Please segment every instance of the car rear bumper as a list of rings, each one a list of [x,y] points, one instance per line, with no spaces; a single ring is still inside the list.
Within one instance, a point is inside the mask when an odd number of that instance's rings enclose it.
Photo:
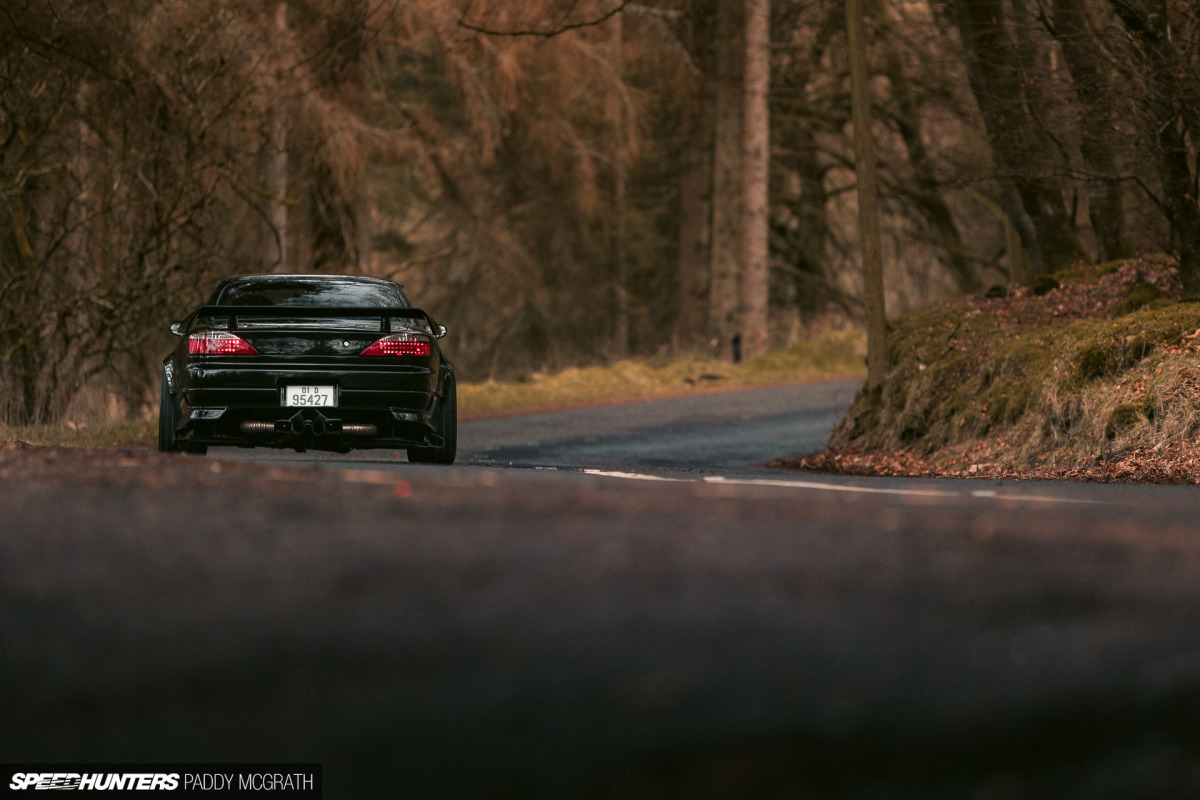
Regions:
[[[358,369],[311,364],[257,365],[250,369],[221,364],[189,365],[179,393],[182,418],[176,434],[181,440],[204,445],[262,446],[283,448],[345,450],[350,448],[439,446],[442,440],[434,421],[438,403],[438,378],[433,369],[424,366],[382,367],[373,365]],[[320,407],[293,407],[284,405],[285,388],[300,385],[334,386],[336,405]]]

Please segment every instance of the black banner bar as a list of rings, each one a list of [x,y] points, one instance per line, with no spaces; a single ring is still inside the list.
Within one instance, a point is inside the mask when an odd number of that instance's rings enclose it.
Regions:
[[[151,798],[156,795],[202,794],[223,800],[235,798],[276,798],[280,800],[314,800],[322,797],[322,769],[320,764],[239,763],[232,764],[159,763],[154,764],[37,763],[33,764],[7,764],[0,767],[0,798],[30,797],[29,792],[48,790],[81,792],[107,798]]]

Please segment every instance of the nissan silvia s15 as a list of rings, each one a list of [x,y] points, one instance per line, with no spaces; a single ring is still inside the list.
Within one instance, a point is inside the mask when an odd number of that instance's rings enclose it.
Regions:
[[[413,307],[399,284],[371,277],[298,274],[235,277],[219,282],[207,302],[170,329],[180,340],[163,365],[159,421],[159,450],[204,453],[209,446],[269,447],[344,452],[360,448],[405,448],[409,461],[448,464],[455,460],[457,436],[455,369],[443,356],[437,343],[447,331],[423,310]]]

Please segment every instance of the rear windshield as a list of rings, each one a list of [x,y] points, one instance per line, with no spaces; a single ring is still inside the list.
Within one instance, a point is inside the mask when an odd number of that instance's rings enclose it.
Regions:
[[[229,306],[335,307],[359,308],[408,307],[409,303],[397,286],[382,283],[332,280],[319,282],[308,281],[262,280],[236,282],[225,287],[211,304]]]

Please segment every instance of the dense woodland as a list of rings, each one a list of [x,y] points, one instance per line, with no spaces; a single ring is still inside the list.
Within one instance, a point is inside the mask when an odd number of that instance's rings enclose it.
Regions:
[[[202,300],[218,277],[258,271],[350,271],[393,277],[452,329],[449,347],[466,380],[621,358],[713,348],[725,355],[736,333],[748,354],[862,317],[862,302],[844,3],[836,0],[280,0],[252,4],[213,0],[0,0],[0,419],[14,424],[60,420],[85,389],[111,396],[120,413],[141,414],[170,341],[165,325]],[[1077,260],[1107,260],[1143,250],[1174,253],[1187,291],[1200,291],[1200,8],[1183,0],[868,0],[865,9],[874,137],[879,169],[887,307],[891,315],[947,297],[1025,283]]]

